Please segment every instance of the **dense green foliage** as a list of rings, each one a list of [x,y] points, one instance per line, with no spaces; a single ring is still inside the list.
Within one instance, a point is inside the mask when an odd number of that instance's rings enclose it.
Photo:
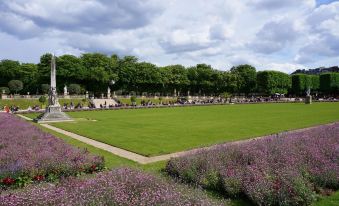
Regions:
[[[9,94],[10,92],[9,88],[7,87],[0,87],[0,93],[3,94]]]
[[[102,92],[107,90],[108,84],[116,93],[139,95],[146,93],[151,94],[172,95],[176,94],[185,95],[189,93],[192,95],[219,95],[226,92],[232,94],[243,94],[247,95],[258,92],[267,94],[282,93],[287,93],[291,88],[289,75],[280,72],[268,71],[257,73],[256,68],[250,65],[239,65],[231,68],[230,71],[223,71],[217,70],[206,64],[199,64],[186,68],[181,65],[172,65],[160,67],[148,62],[141,62],[134,56],[119,57],[115,55],[108,56],[100,53],[85,53],[78,57],[71,55],[63,55],[56,58],[57,72],[58,92],[62,95],[64,85],[68,85],[70,94],[83,94],[87,91],[96,96],[100,96]],[[24,86],[20,93],[45,94],[48,92],[48,84],[50,80],[50,73],[51,53],[42,55],[38,64],[21,63],[17,61],[7,60],[0,61],[0,87],[6,87],[9,81],[16,79],[22,81]],[[319,83],[319,75],[312,75],[298,74],[292,76],[292,90],[294,94],[303,95],[308,87],[315,92],[321,91],[325,93],[338,93],[338,88],[337,83],[339,81],[335,74],[328,76],[324,75]],[[323,89],[319,90],[321,81]]]
[[[283,94],[287,94],[288,91],[291,86],[291,80],[288,74],[282,73],[284,72],[272,71],[259,71],[257,74],[257,83],[258,91],[270,95],[277,93]]]
[[[293,75],[292,76],[292,90],[294,94],[301,95],[305,93],[308,88],[311,89],[312,92],[318,92],[319,90],[320,85],[319,76],[317,75],[298,74],[297,74]],[[325,83],[324,81],[323,84]]]
[[[239,65],[239,66],[231,68],[231,73],[235,75],[236,77],[236,88],[237,92],[241,93],[245,93],[247,94],[250,92],[254,92],[256,87],[256,69],[253,67],[249,65]]]
[[[68,88],[68,90],[69,94],[73,95],[75,94],[77,95],[81,93],[82,91],[82,89],[80,85],[78,84],[70,84]]]
[[[310,126],[318,124],[331,122],[339,120],[339,103],[316,103],[309,105],[294,103],[285,103],[283,104],[228,105],[226,106],[203,106],[179,108],[146,109],[134,110],[99,111],[77,112],[70,112],[69,115],[75,118],[80,118],[76,124],[72,123],[55,123],[54,125],[63,129],[98,140],[99,141],[142,154],[147,155],[155,155],[169,153],[224,142],[250,138],[287,130]]]
[[[320,90],[325,93],[330,94],[338,93],[339,91],[339,73],[325,73],[320,75]]]
[[[9,80],[8,86],[11,92],[15,93],[15,94],[22,90],[23,88],[23,83],[19,80],[11,80],[10,82]]]

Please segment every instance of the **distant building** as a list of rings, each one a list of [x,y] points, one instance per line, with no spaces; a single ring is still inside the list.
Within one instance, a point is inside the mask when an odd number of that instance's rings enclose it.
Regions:
[[[314,69],[310,69],[306,70],[304,69],[300,70],[300,69],[295,71],[295,72],[291,73],[294,74],[298,74],[303,73],[301,74],[317,75],[322,73],[333,72],[339,72],[339,68],[338,66],[334,66],[332,67],[327,67],[329,68],[322,67]]]

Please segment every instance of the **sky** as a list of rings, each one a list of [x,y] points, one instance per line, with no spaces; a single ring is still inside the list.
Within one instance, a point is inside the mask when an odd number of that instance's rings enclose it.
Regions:
[[[41,0],[0,0],[0,59],[11,59],[26,62],[38,63],[41,55],[48,52],[58,55],[71,54],[78,56],[86,52],[101,52],[109,55],[116,54],[120,56],[133,55],[138,57],[140,61],[148,61],[160,66],[175,64],[182,64],[186,66],[191,66],[201,63],[206,63],[217,69],[228,70],[233,66],[241,64],[251,64],[259,70],[276,70],[290,73],[297,69],[312,68],[339,65],[339,0],[243,0],[239,1],[229,0],[80,0],[55,0],[51,1]]]

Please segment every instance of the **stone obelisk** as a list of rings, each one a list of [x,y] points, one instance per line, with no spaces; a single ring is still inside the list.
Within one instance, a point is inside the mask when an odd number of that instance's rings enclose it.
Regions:
[[[53,54],[51,61],[51,80],[49,93],[48,100],[48,105],[46,108],[45,113],[44,113],[34,120],[37,122],[40,123],[56,122],[65,121],[72,121],[72,120],[68,115],[61,111],[61,107],[58,101],[56,89],[56,66],[55,57]]]

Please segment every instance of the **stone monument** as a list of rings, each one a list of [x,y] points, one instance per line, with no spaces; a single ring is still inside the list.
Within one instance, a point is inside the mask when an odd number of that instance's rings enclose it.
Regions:
[[[111,91],[110,87],[108,87],[107,92],[107,97],[108,99],[111,98]]]
[[[53,54],[51,62],[51,81],[50,88],[48,96],[48,106],[45,111],[45,112],[35,119],[34,120],[35,122],[40,123],[56,122],[63,121],[72,121],[72,119],[67,115],[63,112],[61,111],[61,107],[58,101],[56,87],[56,68],[55,57]]]
[[[310,88],[308,88],[306,92],[305,104],[312,104],[312,96],[310,94]]]
[[[65,85],[63,91],[64,89],[64,98],[66,99],[70,99],[70,97],[68,92],[67,85]]]
[[[64,96],[68,95],[67,86],[66,84],[64,87]]]

